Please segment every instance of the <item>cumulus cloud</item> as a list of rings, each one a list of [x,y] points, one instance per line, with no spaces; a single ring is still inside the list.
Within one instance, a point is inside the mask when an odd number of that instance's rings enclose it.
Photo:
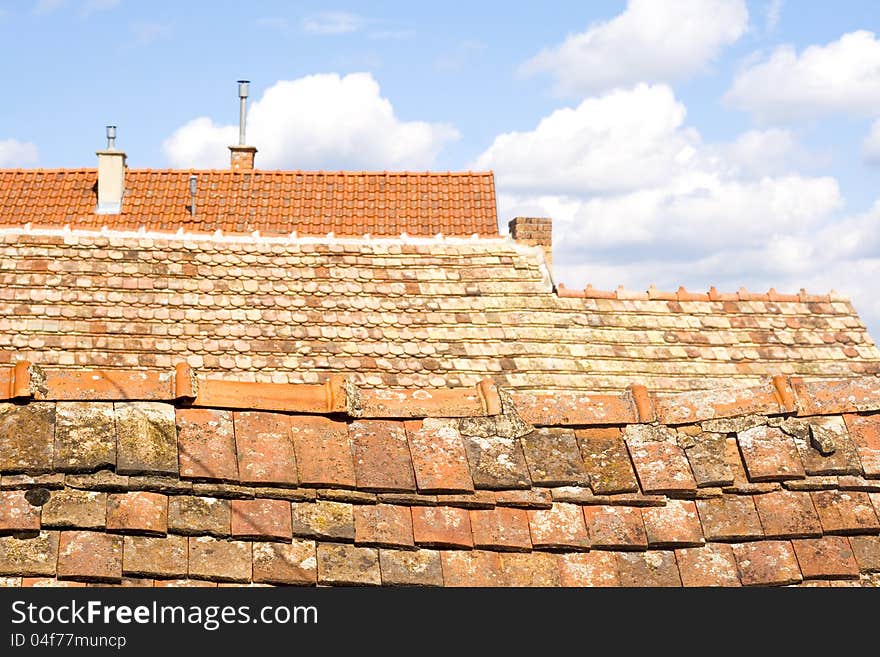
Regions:
[[[748,11],[744,0],[629,0],[625,11],[611,20],[592,24],[583,32],[571,35],[560,45],[544,50],[523,65],[522,70],[525,74],[546,73],[553,77],[556,91],[561,94],[582,95],[642,81],[649,82],[683,79],[701,71],[716,57],[723,47],[733,43],[744,34],[748,26]]]
[[[36,165],[38,161],[38,150],[35,144],[28,142],[22,142],[15,139],[7,139],[5,140],[0,140],[0,167],[31,167]]]
[[[431,165],[444,144],[459,137],[458,132],[451,125],[418,121],[404,121],[397,117],[390,101],[382,96],[378,82],[369,73],[356,73],[342,77],[336,74],[321,74],[276,83],[248,108],[247,141],[259,149],[257,160],[261,168],[425,169]],[[227,167],[229,162],[228,145],[237,143],[237,126],[219,124],[207,117],[192,120],[179,128],[164,142],[164,152],[174,167]]]
[[[499,195],[499,215],[505,220],[515,216],[551,216],[554,221],[554,267],[556,278],[572,287],[590,284],[611,290],[621,283],[632,289],[645,289],[651,284],[674,291],[680,284],[701,291],[714,284],[721,290],[752,289],[826,292],[833,288],[850,295],[866,321],[880,323],[880,293],[873,284],[880,270],[880,202],[868,212],[846,216],[838,183],[832,176],[806,175],[799,170],[803,150],[792,133],[777,129],[749,131],[728,143],[708,143],[687,123],[685,107],[666,85],[641,85],[626,91],[617,90],[552,113],[529,131],[499,135],[472,166],[495,169]]]
[[[781,46],[764,58],[759,58],[739,73],[725,96],[725,100],[731,105],[749,112],[761,121],[778,122],[841,113],[858,116],[871,116],[876,114],[880,96],[880,42],[871,31],[857,31],[845,34],[839,39],[825,45],[813,45],[799,53],[790,45]]]

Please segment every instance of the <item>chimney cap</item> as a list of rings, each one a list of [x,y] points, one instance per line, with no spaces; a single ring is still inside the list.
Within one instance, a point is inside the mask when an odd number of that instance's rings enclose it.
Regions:
[[[249,80],[238,80],[238,90],[240,98],[248,98],[248,90]]]
[[[107,141],[107,149],[112,151],[115,147],[115,143],[117,128],[115,125],[107,125],[105,128],[106,137]]]

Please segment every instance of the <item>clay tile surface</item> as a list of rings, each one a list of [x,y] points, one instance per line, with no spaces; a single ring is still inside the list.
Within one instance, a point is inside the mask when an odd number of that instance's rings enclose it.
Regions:
[[[491,173],[425,173],[309,171],[157,170],[127,168],[125,175],[126,193],[120,215],[95,215],[97,169],[29,170],[4,171],[0,177],[0,217],[7,221],[12,217],[46,227],[70,224],[82,227],[128,229],[159,224],[166,228],[190,227],[214,231],[289,233],[294,230],[303,235],[350,234],[398,235],[402,232],[430,236],[440,232],[448,235],[497,234],[494,180]],[[199,180],[196,204],[206,218],[192,217],[189,212],[189,176],[195,174]],[[400,208],[408,208],[406,218],[399,212]],[[345,216],[338,210],[346,207]]]
[[[366,218],[351,218],[351,226],[330,239],[323,219],[313,225],[325,238],[289,236],[292,230],[314,235],[279,219],[271,232],[256,215],[231,222],[223,213],[242,210],[218,205],[203,220],[184,213],[185,199],[180,197],[179,216],[167,209],[136,219],[125,233],[113,227],[114,215],[93,215],[94,199],[83,217],[60,206],[56,228],[25,228],[26,215],[2,215],[4,180],[0,171],[0,222],[14,221],[15,227],[0,228],[0,285],[4,291],[4,337],[0,344],[0,367],[24,358],[43,369],[47,400],[166,403],[175,361],[184,361],[202,377],[202,396],[219,390],[203,381],[218,379],[229,408],[244,411],[270,410],[279,401],[322,412],[319,390],[267,395],[236,389],[235,382],[322,385],[332,374],[350,378],[361,389],[362,412],[397,419],[477,414],[498,395],[477,393],[476,386],[487,378],[514,394],[523,420],[548,428],[622,425],[642,420],[628,385],[643,386],[662,421],[677,424],[697,421],[697,415],[675,415],[672,410],[698,406],[700,420],[732,413],[774,412],[781,408],[768,378],[782,369],[805,383],[780,387],[798,395],[799,408],[818,413],[867,411],[876,395],[880,353],[849,302],[627,299],[560,296],[535,248],[498,236],[492,200],[490,228],[478,214],[451,227],[417,222],[405,229],[383,220],[381,232]],[[166,470],[174,465],[162,451],[163,426],[131,412],[123,434],[152,435],[156,462],[146,462],[133,440],[120,451],[122,470]],[[54,462],[82,472],[107,464],[108,452],[74,455],[62,421]],[[26,417],[18,407],[0,410],[0,423],[38,423],[45,431],[51,417]],[[46,468],[46,449],[19,464],[22,469]],[[687,404],[668,395],[680,391],[700,391]],[[828,388],[834,379],[866,381]],[[377,396],[399,399],[379,409]],[[852,397],[849,407],[828,405]],[[435,233],[457,236],[434,240]],[[128,222],[126,207],[118,221]],[[482,238],[462,239],[476,231]],[[338,210],[326,216],[336,223]],[[231,234],[213,235],[218,227]]]
[[[2,409],[3,427],[33,427],[26,441],[17,430],[0,431],[0,576],[14,586],[121,585],[193,586],[264,585],[510,586],[780,586],[802,583],[872,585],[880,571],[880,486],[869,468],[874,410],[843,410],[815,416],[804,386],[767,382],[797,398],[764,415],[740,414],[725,402],[710,418],[682,424],[633,423],[652,414],[652,391],[641,390],[639,419],[626,409],[586,424],[565,425],[572,416],[584,422],[595,394],[571,403],[559,425],[534,425],[519,414],[516,398],[500,385],[451,389],[451,397],[484,400],[470,415],[419,417],[434,412],[411,386],[396,409],[402,417],[371,417],[353,381],[296,384],[231,381],[216,406],[196,406],[201,375],[170,367],[161,396],[150,399],[93,399],[94,390],[65,389],[63,399],[54,399],[52,378],[31,367],[36,387]],[[227,405],[238,388],[251,382],[275,402],[293,398],[296,408],[267,410],[251,387],[241,398],[262,408]],[[27,369],[0,366],[9,382]],[[119,380],[138,381],[137,370],[119,371]],[[744,399],[741,391],[720,399]]]

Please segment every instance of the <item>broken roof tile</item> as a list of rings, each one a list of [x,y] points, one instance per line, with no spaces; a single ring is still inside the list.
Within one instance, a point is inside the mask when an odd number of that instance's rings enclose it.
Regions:
[[[626,442],[643,492],[650,494],[666,494],[687,493],[696,489],[696,483],[684,452],[678,444],[673,434],[667,432],[666,428],[647,425],[628,425],[626,435]]]
[[[767,426],[757,426],[737,433],[737,440],[750,481],[758,482],[805,478],[805,472],[792,437],[786,434],[779,428]]]

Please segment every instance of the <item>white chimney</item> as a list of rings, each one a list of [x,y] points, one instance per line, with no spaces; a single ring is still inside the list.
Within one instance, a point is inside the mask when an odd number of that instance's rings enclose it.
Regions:
[[[98,159],[98,198],[96,214],[121,214],[124,187],[124,176],[126,157],[125,152],[115,149],[116,126],[106,126],[107,148],[96,152]]]
[[[231,153],[231,166],[232,170],[249,171],[254,170],[255,155],[257,151],[256,147],[246,145],[245,137],[246,115],[246,104],[249,88],[249,80],[238,80],[238,90],[240,102],[239,131],[239,144],[229,146]]]

